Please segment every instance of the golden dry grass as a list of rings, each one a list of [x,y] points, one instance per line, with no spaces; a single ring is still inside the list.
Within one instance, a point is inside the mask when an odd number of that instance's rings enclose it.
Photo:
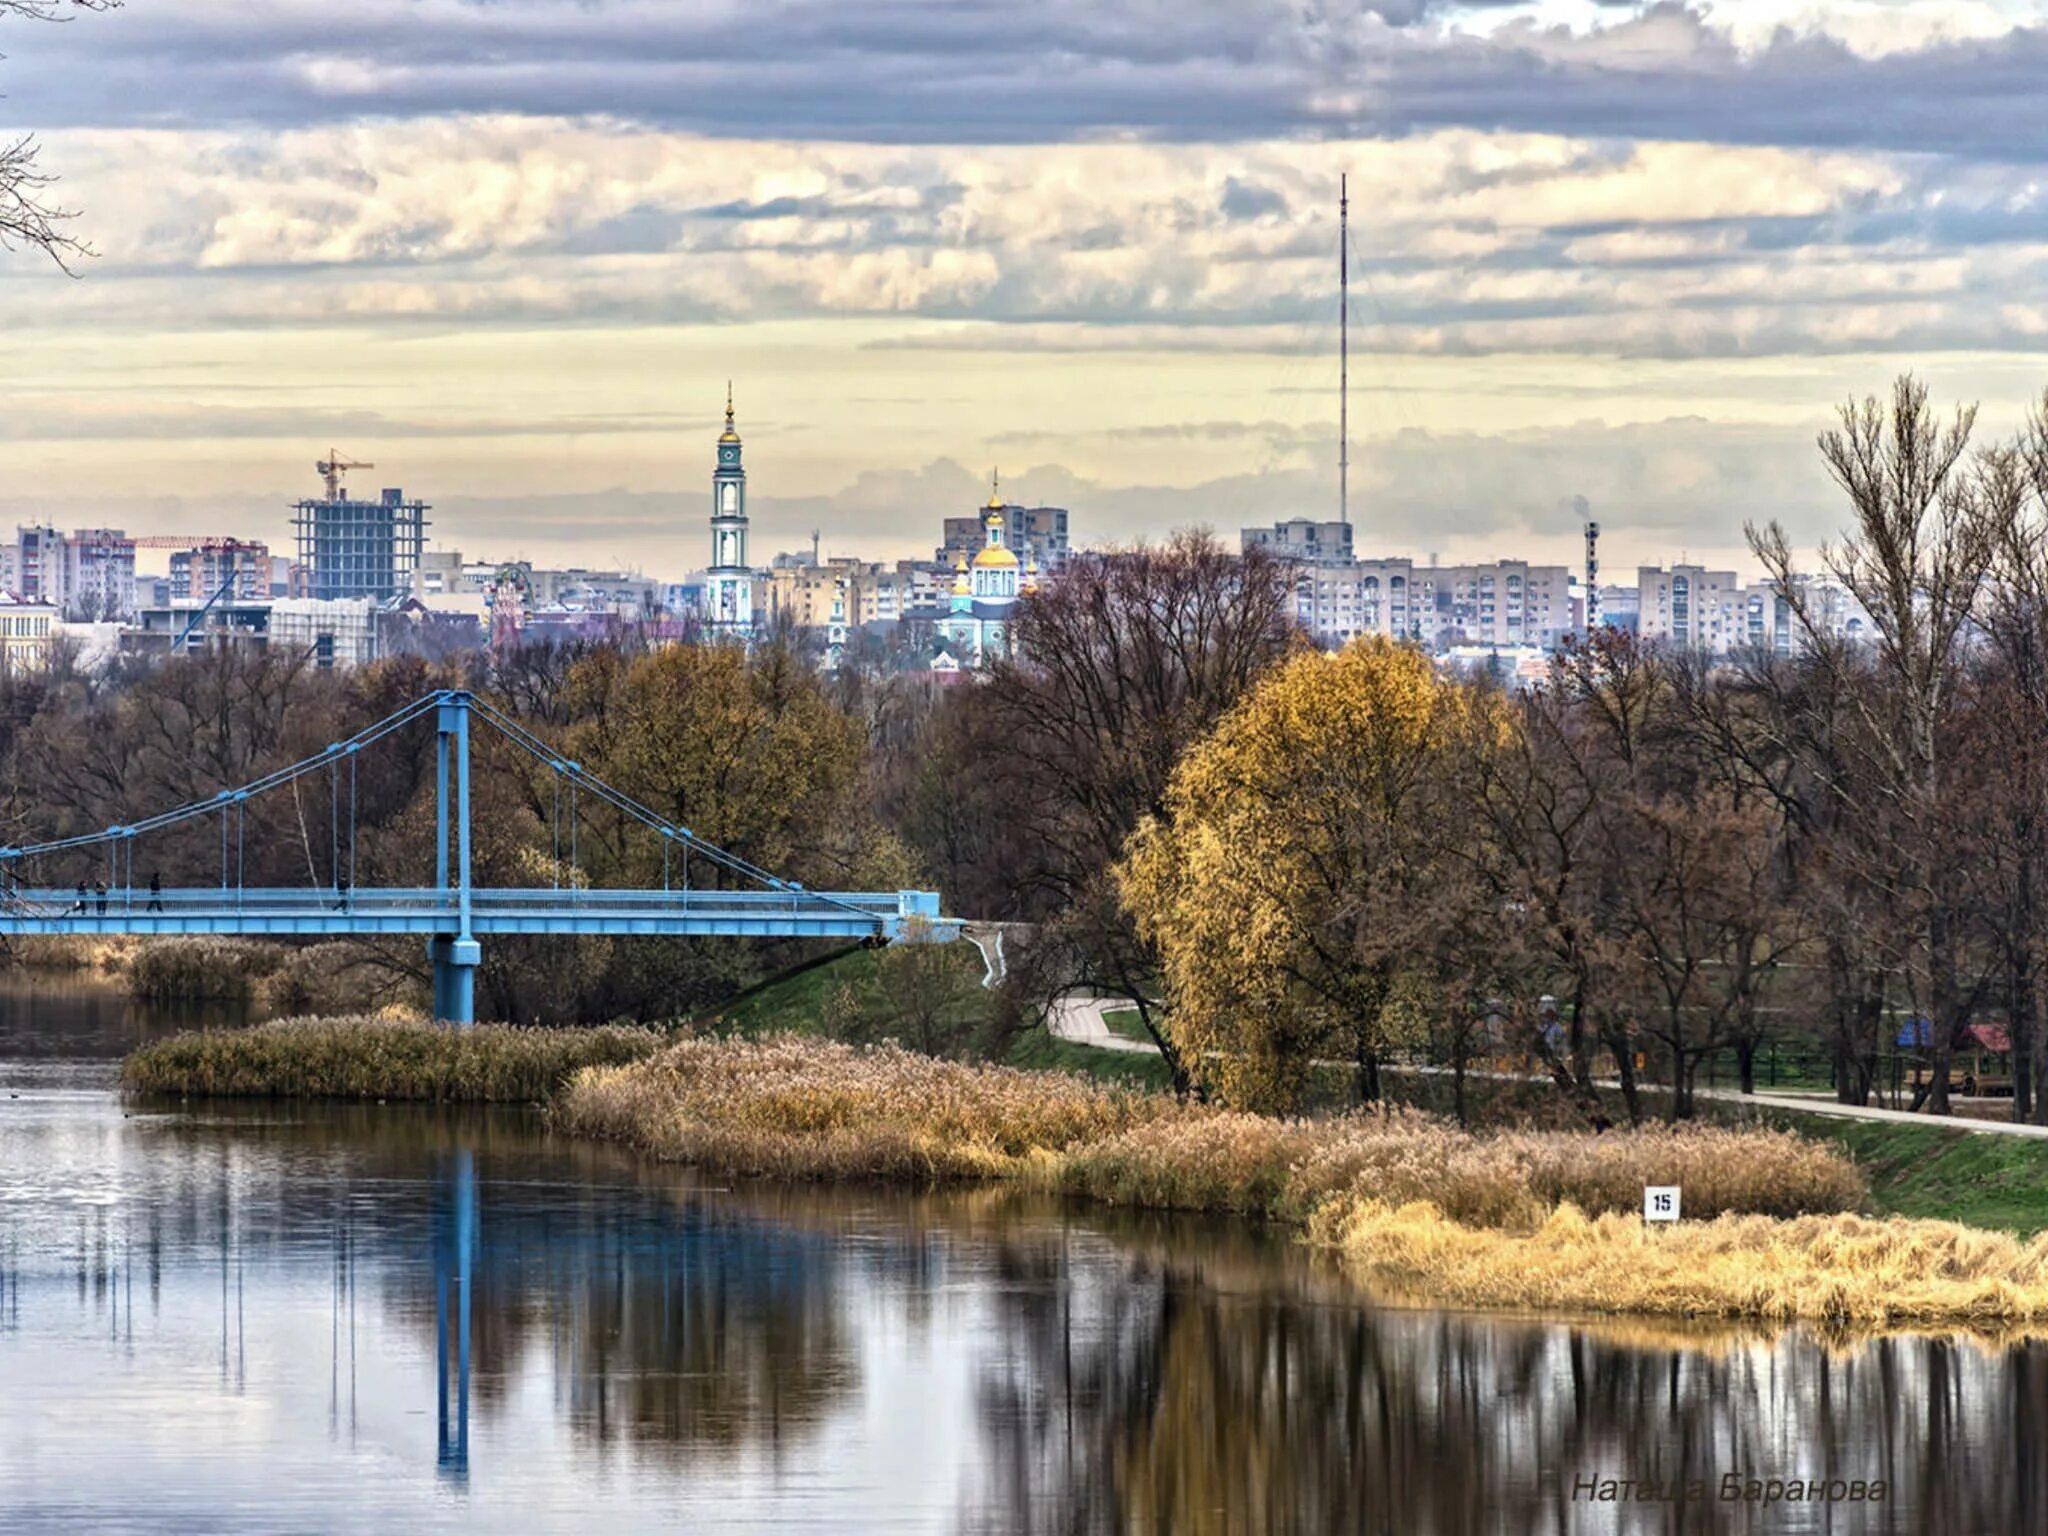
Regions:
[[[1690,1212],[1787,1214],[1852,1210],[1867,1193],[1853,1165],[1833,1151],[1786,1133],[1695,1128],[1588,1136],[1552,1132],[1477,1137],[1412,1109],[1380,1111],[1338,1118],[1286,1120],[1186,1103],[1060,1074],[939,1061],[889,1045],[864,1050],[803,1035],[752,1040],[686,1039],[639,1064],[581,1074],[568,1084],[550,1111],[557,1128],[732,1172],[804,1177],[1025,1177],[1043,1187],[1133,1206],[1231,1211],[1300,1223],[1325,1202],[1364,1195],[1398,1204],[1427,1199],[1457,1220],[1495,1228],[1533,1228],[1565,1201],[1596,1212],[1636,1210],[1644,1183],[1681,1183]]]
[[[1104,1137],[1145,1118],[1169,1112],[1170,1101],[1061,1074],[944,1062],[887,1045],[864,1050],[799,1035],[755,1040],[687,1039],[634,1066],[587,1071],[570,1080],[551,1108],[551,1123],[564,1132],[626,1143],[652,1155],[743,1174],[820,1178],[939,1178],[1016,1176],[1037,1160]]]
[[[1945,1222],[1835,1214],[1783,1219],[1737,1215],[1652,1229],[1635,1218],[1614,1214],[1590,1218],[1572,1206],[1560,1207],[1532,1231],[1505,1231],[1464,1225],[1425,1201],[1396,1207],[1380,1200],[1341,1196],[1319,1207],[1308,1224],[1310,1240],[1336,1246],[1367,1284],[1385,1283],[1410,1294],[1463,1306],[1573,1312],[1641,1313],[1875,1327],[1966,1324],[1978,1328],[2048,1323],[2048,1234],[2028,1240]]]

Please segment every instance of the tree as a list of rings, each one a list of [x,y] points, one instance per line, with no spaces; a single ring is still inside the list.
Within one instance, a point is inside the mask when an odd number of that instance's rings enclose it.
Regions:
[[[2043,394],[2014,447],[1990,458],[1983,481],[1997,544],[1983,623],[1998,669],[1978,712],[1998,728],[1973,761],[1997,765],[1983,786],[2000,807],[2000,832],[1989,848],[2001,898],[1993,904],[1992,925],[2006,968],[2006,997],[2015,1065],[2015,1118],[2048,1124],[2048,1028],[2043,1025],[2039,958],[2048,912],[2042,889],[2048,882],[2048,394]]]
[[[1429,898],[1453,825],[1440,798],[1456,717],[1474,702],[1467,689],[1441,681],[1419,651],[1369,638],[1334,656],[1303,654],[1274,673],[1187,755],[1172,779],[1163,815],[1142,822],[1115,874],[1142,938],[1161,953],[1167,994],[1164,1028],[1183,1061],[1233,1103],[1269,1110],[1297,1107],[1314,1062],[1338,1053],[1355,1064],[1361,1096],[1375,1090],[1378,1060],[1389,1048],[1416,1042],[1437,978],[1418,962],[1438,925]]]
[[[1129,1000],[1161,1048],[1179,1086],[1189,1082],[1187,1067],[1158,1013],[1160,955],[1122,907],[1111,870],[1140,821],[1171,819],[1168,787],[1184,750],[1204,736],[1265,672],[1303,642],[1293,619],[1294,579],[1289,567],[1259,549],[1233,555],[1206,533],[1181,533],[1165,544],[1079,555],[1019,605],[1013,631],[1015,655],[996,662],[967,709],[983,713],[985,731],[999,734],[1003,748],[957,781],[955,793],[984,796],[987,819],[1009,842],[1014,891],[1009,914],[1039,922],[1038,939],[1013,957],[1012,980],[1023,995],[1040,1004],[1077,987]]]
[[[91,248],[62,227],[75,214],[44,199],[55,178],[40,168],[40,147],[31,135],[23,135],[0,144],[0,249],[25,248],[42,251],[68,273],[71,259],[93,255]],[[116,8],[122,0],[0,0],[0,20],[10,16],[45,21],[63,21],[72,13]]]
[[[1598,844],[1603,758],[1590,749],[1582,715],[1567,689],[1555,685],[1521,691],[1502,701],[1502,728],[1470,732],[1454,760],[1461,781],[1459,799],[1478,827],[1472,855],[1475,877],[1487,894],[1498,945],[1492,964],[1504,981],[1500,996],[1505,1019],[1587,1124],[1599,1129],[1611,1122],[1596,1080],[1598,1051],[1611,1054],[1630,1120],[1641,1118],[1627,1012],[1619,1000],[1596,905],[1600,864]],[[1610,631],[1589,642],[1602,647],[1620,643]]]
[[[1954,720],[1973,624],[1998,547],[1998,518],[1987,508],[1986,481],[1966,460],[1976,408],[1960,408],[1945,427],[1929,405],[1926,387],[1910,375],[1900,376],[1887,406],[1872,397],[1840,407],[1840,425],[1819,438],[1822,457],[1851,504],[1852,525],[1839,543],[1822,548],[1822,563],[1869,615],[1876,632],[1874,661],[1881,685],[1848,693],[1859,715],[1855,746],[1870,770],[1863,779],[1898,832],[1891,872],[1914,913],[1918,933],[1912,982],[1933,1025],[1931,1109],[1948,1112],[1947,1068],[1983,981],[1964,974],[1962,873],[1945,842],[1945,792]],[[1771,574],[1817,665],[1850,669],[1862,659],[1834,644],[1797,572],[1783,527],[1748,528],[1752,549]]]

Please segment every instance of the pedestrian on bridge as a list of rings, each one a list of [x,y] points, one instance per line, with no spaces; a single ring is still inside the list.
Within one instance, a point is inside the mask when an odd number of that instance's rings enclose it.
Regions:
[[[152,872],[149,883],[149,898],[146,911],[154,913],[164,912],[160,872]]]
[[[76,901],[72,911],[74,915],[85,915],[88,910],[88,889],[85,881],[79,881],[76,890]]]
[[[97,911],[98,915],[107,915],[109,894],[107,883],[103,878],[94,882]]]
[[[346,875],[337,872],[335,881],[338,898],[336,910],[346,914],[350,909],[350,884]]]

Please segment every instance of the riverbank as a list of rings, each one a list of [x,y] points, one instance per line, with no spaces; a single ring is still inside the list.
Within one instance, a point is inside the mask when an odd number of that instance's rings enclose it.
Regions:
[[[1312,1242],[1339,1250],[1367,1285],[1467,1306],[1871,1325],[2048,1324],[2048,1237],[2026,1241],[1949,1222],[1853,1215],[1869,1190],[1847,1157],[1786,1131],[1695,1127],[1589,1135],[1561,1132],[1474,1135],[1410,1110],[1294,1122],[1236,1113],[1051,1076],[964,1066],[786,1038],[756,1042],[683,1040],[641,1063],[577,1074],[553,1103],[549,1119],[563,1132],[622,1143],[659,1158],[776,1177],[1001,1177],[1114,1203],[1230,1212],[1298,1225]],[[1638,1216],[1644,1184],[1681,1185],[1690,1219],[1670,1228],[1647,1229]]]
[[[1694,1127],[1589,1135],[1567,1132],[1467,1133],[1438,1118],[1402,1110],[1294,1122],[1236,1113],[1064,1074],[943,1062],[890,1047],[858,1049],[804,1037],[673,1040],[635,1029],[544,1031],[485,1026],[468,1031],[355,1019],[302,1021],[171,1037],[131,1056],[123,1081],[138,1092],[306,1097],[544,1100],[555,1131],[726,1174],[798,1179],[992,1180],[1133,1207],[1225,1212],[1298,1228],[1312,1243],[1341,1252],[1357,1277],[1375,1290],[1469,1306],[1876,1326],[2048,1324],[2048,1236],[2028,1241],[1951,1222],[1855,1215],[1870,1197],[1864,1177],[1843,1153],[1783,1130]],[[1638,1214],[1644,1184],[1680,1184],[1688,1220],[1672,1228],[1646,1229]]]

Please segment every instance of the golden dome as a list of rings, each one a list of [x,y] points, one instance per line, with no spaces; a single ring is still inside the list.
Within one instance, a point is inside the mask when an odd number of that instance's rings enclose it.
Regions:
[[[731,384],[728,380],[727,398],[725,410],[725,427],[719,439],[719,444],[737,444],[742,442],[734,426],[734,410]]]
[[[974,557],[973,564],[977,569],[1015,569],[1019,564],[1017,556],[1007,548],[999,545],[991,544],[981,549]]]

